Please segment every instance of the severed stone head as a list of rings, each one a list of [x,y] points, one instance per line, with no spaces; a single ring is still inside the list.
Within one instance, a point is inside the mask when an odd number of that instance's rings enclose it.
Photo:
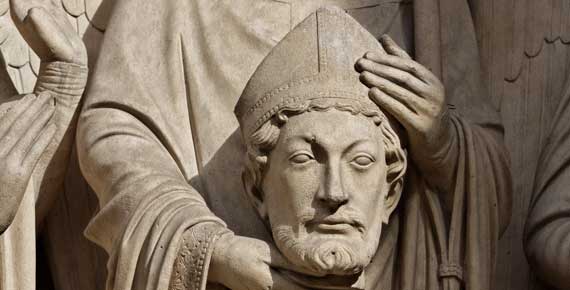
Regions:
[[[352,275],[362,272],[377,251],[383,224],[388,222],[400,199],[407,162],[400,141],[389,120],[379,107],[368,98],[368,90],[359,80],[353,64],[368,51],[380,51],[381,47],[377,40],[341,9],[333,8],[321,8],[307,18],[294,29],[270,52],[251,77],[235,109],[247,150],[246,166],[243,179],[247,194],[259,214],[269,227],[278,248],[291,262],[324,275]]]

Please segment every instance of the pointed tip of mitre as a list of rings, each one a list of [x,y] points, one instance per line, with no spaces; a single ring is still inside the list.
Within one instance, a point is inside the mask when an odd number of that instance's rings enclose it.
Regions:
[[[293,29],[274,47],[257,68],[247,84],[235,108],[235,113],[238,119],[243,135],[248,136],[257,129],[284,105],[291,105],[297,102],[306,102],[314,99],[332,98],[356,101],[378,108],[368,99],[368,89],[359,81],[359,75],[354,68],[356,61],[369,51],[382,51],[381,46],[377,39],[342,9],[334,6],[327,6],[318,9],[302,21]]]

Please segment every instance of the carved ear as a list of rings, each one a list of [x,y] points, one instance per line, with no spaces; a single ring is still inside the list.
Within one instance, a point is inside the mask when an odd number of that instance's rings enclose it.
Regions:
[[[387,224],[389,220],[389,218],[396,208],[401,198],[404,184],[405,174],[407,167],[406,153],[403,149],[398,148],[392,152],[387,152],[387,162],[388,166],[387,175],[387,185],[388,187],[384,203],[385,210],[384,211],[383,222]]]
[[[400,200],[402,195],[404,178],[400,178],[395,180],[390,184],[388,186],[388,191],[386,196],[384,200],[384,208],[382,220],[386,225],[389,221],[389,218],[396,208]]]
[[[244,185],[244,190],[249,201],[261,218],[265,223],[268,219],[267,208],[263,198],[263,193],[257,187],[255,183],[255,178],[250,170],[246,169],[242,174],[242,181]]]

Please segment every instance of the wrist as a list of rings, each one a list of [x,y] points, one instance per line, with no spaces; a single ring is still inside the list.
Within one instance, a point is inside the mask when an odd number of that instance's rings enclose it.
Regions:
[[[41,64],[39,73],[35,89],[35,93],[40,94],[38,93],[48,92],[57,97],[79,97],[83,94],[87,81],[88,73],[88,69],[86,66],[65,62],[56,61]],[[78,98],[73,98],[73,102],[78,102]]]
[[[443,116],[439,132],[435,135],[434,142],[424,145],[422,150],[418,152],[412,150],[412,157],[416,163],[421,173],[426,177],[428,184],[443,192],[449,192],[453,186],[457,160],[459,152],[457,131],[449,113]],[[416,148],[422,149],[422,146]]]
[[[456,134],[452,123],[448,111],[445,111],[442,116],[436,131],[428,136],[419,144],[413,144],[418,150],[412,150],[412,153],[416,153],[418,161],[422,164],[426,163],[430,167],[438,167],[445,166],[447,160],[452,150],[456,140]]]
[[[177,257],[175,261],[169,289],[204,289],[208,272],[211,262],[211,258],[213,249],[213,245],[220,236],[228,230],[220,224],[213,222],[205,222],[193,226],[184,232],[179,248]]]
[[[208,272],[208,281],[220,284],[224,284],[223,277],[224,279],[224,273],[228,273],[227,272],[224,267],[227,260],[227,251],[231,243],[231,240],[234,236],[233,232],[229,231],[222,234],[213,244],[213,249]]]

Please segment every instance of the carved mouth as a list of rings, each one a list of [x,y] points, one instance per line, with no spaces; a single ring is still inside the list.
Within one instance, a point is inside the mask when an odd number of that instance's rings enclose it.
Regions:
[[[311,221],[308,227],[319,232],[331,234],[346,234],[356,229],[360,232],[364,231],[362,223],[354,219],[342,216],[334,215],[320,219]]]
[[[355,228],[352,225],[348,223],[318,223],[314,225],[314,228],[322,232],[331,233],[339,232],[337,233],[347,233]]]

